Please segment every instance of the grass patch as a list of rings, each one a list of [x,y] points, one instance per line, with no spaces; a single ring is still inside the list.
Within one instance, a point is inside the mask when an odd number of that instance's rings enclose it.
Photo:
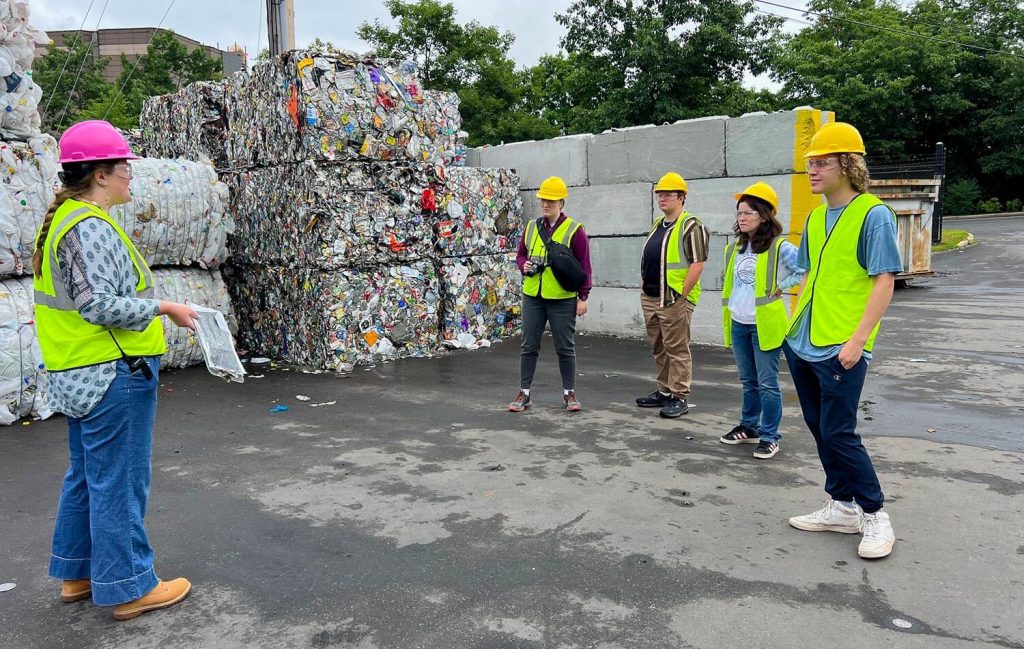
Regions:
[[[962,241],[966,240],[970,235],[966,230],[948,229],[944,228],[942,237],[940,243],[932,245],[932,252],[941,252],[957,248],[957,245]]]

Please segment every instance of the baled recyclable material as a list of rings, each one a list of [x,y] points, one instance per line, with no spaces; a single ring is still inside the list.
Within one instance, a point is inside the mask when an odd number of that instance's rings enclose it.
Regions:
[[[233,265],[224,271],[231,274],[229,284],[239,324],[239,346],[250,352],[317,369],[350,371],[355,364],[373,364],[402,357],[428,356],[437,350],[440,297],[439,282],[432,262],[417,262],[412,264],[381,267],[369,271],[347,270],[328,272],[312,269],[288,269],[280,267]]]
[[[46,33],[33,27],[29,22],[28,4],[23,0],[0,0],[0,135],[5,139],[18,139],[25,140],[40,135],[40,117],[38,109],[43,90],[33,81],[31,72],[35,53],[35,46],[48,44],[49,39]]]
[[[39,135],[31,138],[28,142],[0,141],[0,276],[31,273],[31,259],[34,251],[36,234],[55,195],[54,190],[58,168],[57,142],[50,135]]]
[[[228,80],[226,101],[229,127],[228,149],[230,161],[241,166],[274,164],[283,160],[317,159],[335,161],[366,159],[402,159],[449,165],[454,159],[458,134],[461,128],[457,96],[451,93],[422,93],[415,64],[408,62],[397,65],[385,60],[367,59],[351,53],[317,49],[292,51],[255,66],[250,74],[237,74]]]
[[[438,184],[441,195],[438,200],[437,246],[442,256],[492,255],[516,250],[522,234],[521,216],[523,209],[518,176],[512,170],[460,167],[448,167],[437,172],[444,177]]]
[[[468,334],[474,339],[496,341],[518,335],[521,330],[521,276],[515,262],[514,252],[509,254],[443,259],[440,265],[440,276],[443,298],[442,337],[444,341],[458,341],[460,336]]]
[[[223,314],[230,330],[236,333],[237,325],[233,312],[228,291],[220,271],[211,271],[194,268],[162,268],[153,270],[155,299],[171,301],[181,303],[189,302],[215,309]],[[200,342],[195,333],[186,328],[179,327],[164,317],[164,329],[167,346],[167,352],[161,357],[161,368],[182,368],[203,363],[204,359]]]
[[[224,81],[195,82],[174,93],[149,98],[144,102],[140,118],[140,135],[142,147],[148,156],[167,158],[183,158],[202,161],[209,161],[218,168],[226,168],[229,164],[227,153],[227,124]]]
[[[330,164],[308,161],[303,163],[243,171],[224,177],[232,189],[235,229],[232,254],[240,262],[327,269],[384,265],[417,260],[430,255],[434,243],[430,214],[423,214],[422,195],[429,185],[426,173],[413,166],[381,163]]]
[[[122,227],[151,266],[199,264],[203,268],[215,268],[227,258],[227,236],[234,231],[234,221],[228,211],[229,194],[227,185],[219,180],[213,167],[207,163],[162,159],[145,158],[131,162],[133,175],[131,182],[132,201],[113,209],[110,214]]]
[[[0,425],[10,425],[19,418],[29,416],[45,419],[53,414],[46,399],[47,375],[44,368],[35,330],[32,297],[32,277],[0,279]]]

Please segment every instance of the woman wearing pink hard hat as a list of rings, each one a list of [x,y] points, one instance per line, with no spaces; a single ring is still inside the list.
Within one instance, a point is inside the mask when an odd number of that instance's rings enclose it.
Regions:
[[[152,430],[156,413],[159,361],[166,348],[160,315],[165,315],[178,326],[194,328],[195,313],[187,305],[153,300],[153,276],[143,257],[109,213],[113,206],[130,202],[131,160],[137,159],[121,134],[107,122],[95,120],[72,125],[60,138],[61,188],[38,233],[33,261],[34,273],[35,321],[44,364],[49,373],[49,398],[54,409],[68,416],[70,464],[63,483],[56,519],[49,574],[62,580],[62,600],[70,603],[91,597],[97,605],[114,606],[114,619],[130,619],[148,611],[168,607],[186,598],[192,587],[184,578],[164,582],[155,575],[153,554],[144,525],[151,475]]]

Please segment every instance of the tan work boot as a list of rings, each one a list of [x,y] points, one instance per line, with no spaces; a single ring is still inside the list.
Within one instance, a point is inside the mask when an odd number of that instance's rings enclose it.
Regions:
[[[61,590],[61,600],[66,603],[71,603],[86,599],[91,597],[91,581],[87,579],[79,580],[63,580]]]
[[[142,597],[132,601],[118,605],[114,609],[113,616],[115,620],[130,620],[146,612],[167,608],[180,602],[188,596],[192,587],[191,583],[185,578],[178,578],[171,581],[159,581],[156,587]]]

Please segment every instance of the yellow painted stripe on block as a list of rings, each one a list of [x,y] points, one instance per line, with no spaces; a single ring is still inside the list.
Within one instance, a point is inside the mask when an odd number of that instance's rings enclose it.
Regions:
[[[804,171],[806,162],[804,156],[814,135],[824,124],[834,122],[835,118],[834,112],[809,109],[797,111],[794,129],[793,169],[795,173],[791,176],[791,196],[788,233],[788,240],[798,246],[809,214],[821,203],[821,197],[812,193],[808,175]],[[790,310],[791,314],[796,306],[797,297],[791,299]]]

